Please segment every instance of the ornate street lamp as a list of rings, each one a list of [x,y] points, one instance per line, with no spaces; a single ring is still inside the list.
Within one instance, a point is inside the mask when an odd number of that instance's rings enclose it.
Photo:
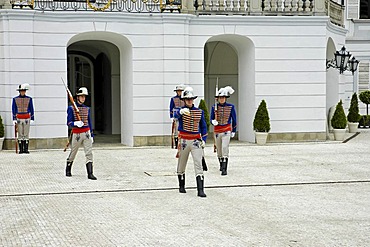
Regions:
[[[337,51],[334,53],[335,57],[333,60],[327,60],[327,69],[331,67],[339,69],[341,75],[344,71],[348,70],[352,72],[353,75],[357,69],[359,61],[354,58],[350,59],[352,55],[352,54],[348,52],[344,46],[343,46],[340,51]]]
[[[353,73],[357,70],[359,62],[359,61],[355,59],[354,55],[348,62],[348,68],[350,72],[351,70],[352,74],[353,75],[355,74]]]

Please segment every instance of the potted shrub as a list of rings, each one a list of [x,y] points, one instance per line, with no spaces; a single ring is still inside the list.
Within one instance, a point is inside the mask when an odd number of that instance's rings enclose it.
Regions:
[[[253,127],[255,132],[256,138],[256,143],[260,145],[261,145],[265,144],[268,136],[268,132],[270,131],[270,121],[266,103],[263,99],[260,103],[255,115],[253,123]]]
[[[206,105],[206,104],[205,100],[201,99],[199,104],[198,108],[203,110],[205,119],[206,121],[207,128],[207,132],[209,131],[210,121],[210,119],[208,109]]]
[[[359,98],[362,103],[366,104],[366,117],[369,113],[368,112],[368,106],[370,103],[370,92],[369,90],[365,90],[367,91],[364,91],[359,94]],[[364,127],[367,127],[367,122],[366,120],[368,119],[365,119],[364,124],[365,124]]]
[[[334,130],[334,136],[335,140],[339,140],[343,142],[347,124],[347,119],[344,111],[343,106],[342,100],[340,100],[336,106],[336,108],[333,116],[331,120],[331,124]]]
[[[367,128],[365,127],[368,126],[369,118],[369,116],[367,115],[361,115],[359,122],[359,127]]]
[[[358,98],[356,92],[352,95],[350,106],[347,117],[349,130],[350,133],[356,133],[358,130],[359,121],[361,117],[359,113]]]
[[[4,128],[3,121],[0,115],[0,150],[2,150],[4,139]]]

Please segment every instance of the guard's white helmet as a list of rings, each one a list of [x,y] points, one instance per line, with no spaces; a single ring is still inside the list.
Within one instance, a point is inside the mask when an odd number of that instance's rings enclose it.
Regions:
[[[175,91],[183,91],[185,89],[185,85],[177,85],[174,90]]]
[[[186,87],[182,93],[181,98],[184,99],[195,99],[199,96],[195,96],[193,92],[193,88],[191,87]]]
[[[219,90],[216,96],[214,97],[222,97],[220,96],[224,97],[229,98],[232,93],[233,95],[234,91],[231,86],[227,86],[224,88],[219,89]]]
[[[87,96],[88,95],[88,91],[86,87],[82,87],[77,91],[76,95],[78,95],[76,96],[83,95]]]
[[[29,84],[28,83],[25,83],[21,84],[18,86],[17,91],[22,91],[29,90]]]

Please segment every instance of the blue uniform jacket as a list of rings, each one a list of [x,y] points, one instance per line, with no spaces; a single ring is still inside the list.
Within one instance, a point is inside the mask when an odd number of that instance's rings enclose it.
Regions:
[[[174,110],[177,110],[181,108],[182,107],[176,106],[175,101],[175,100],[181,103],[182,101],[180,96],[176,95],[177,96],[173,96],[170,100],[170,109],[169,107],[170,114],[170,118],[171,118],[175,117],[173,116]]]
[[[87,108],[87,112],[86,116],[84,116],[81,114],[80,114],[81,120],[82,121],[84,122],[84,126],[80,128],[74,125],[75,120],[76,121],[79,121],[75,118],[74,113],[73,106],[71,105],[68,107],[67,112],[67,124],[68,126],[73,128],[77,128],[80,130],[86,129],[89,128],[91,133],[92,138],[93,136],[93,131],[92,127],[91,120],[90,108],[87,106],[83,104],[80,104],[76,103],[77,107],[80,109],[80,113],[81,113],[81,108]]]
[[[232,132],[236,132],[237,121],[236,114],[235,106],[232,104],[226,102],[223,104],[217,103],[218,107],[224,107],[228,106],[232,108],[231,109],[229,117],[227,121],[227,123],[223,124],[222,125],[219,121],[219,125],[221,126],[229,124],[232,124]],[[213,105],[211,110],[211,114],[210,119],[211,121],[215,119],[215,105]]]
[[[14,97],[12,103],[12,108],[13,120],[15,120],[17,119],[16,115],[19,114],[29,113],[32,121],[33,119],[34,121],[34,112],[33,101],[31,97],[26,95],[24,96],[19,95],[19,96]],[[29,98],[29,103],[27,109],[27,111],[20,111],[17,106],[16,101],[17,98]]]
[[[183,107],[179,109],[175,110],[174,114],[174,118],[175,118],[179,120],[179,123],[178,130],[184,132],[192,134],[201,134],[203,140],[206,141],[207,137],[207,127],[205,119],[203,110],[200,109],[193,106],[188,110],[197,110],[201,111],[201,118],[200,118],[198,131],[188,131],[184,130],[182,115],[180,113],[180,109],[184,108],[188,108],[187,107]]]

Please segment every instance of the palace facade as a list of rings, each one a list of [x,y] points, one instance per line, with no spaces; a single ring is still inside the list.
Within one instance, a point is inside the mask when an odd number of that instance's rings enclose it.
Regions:
[[[171,126],[168,107],[170,98],[176,85],[181,84],[192,86],[199,100],[204,98],[209,110],[213,104],[216,84],[220,87],[231,85],[236,91],[229,100],[236,105],[238,117],[238,137],[239,141],[254,142],[253,117],[262,98],[267,102],[271,124],[270,141],[326,141],[329,131],[328,118],[330,109],[342,98],[347,110],[352,93],[369,89],[370,29],[368,1],[351,1],[351,6],[345,6],[342,1],[324,0],[227,0],[223,1],[153,0],[90,0],[70,1],[36,0],[10,1],[1,1],[0,20],[0,114],[5,121],[6,148],[11,148],[14,135],[11,114],[11,98],[17,95],[17,86],[22,83],[29,83],[31,89],[26,93],[34,98],[35,114],[35,125],[31,127],[31,148],[54,148],[63,146],[68,135],[66,123],[66,112],[68,101],[62,79],[66,81],[73,94],[82,85],[89,89],[88,105],[91,106],[94,130],[97,135],[118,135],[122,144],[133,146],[170,144]],[[327,62],[344,46],[361,63],[355,72],[346,71],[342,74],[336,69],[327,67]]]

